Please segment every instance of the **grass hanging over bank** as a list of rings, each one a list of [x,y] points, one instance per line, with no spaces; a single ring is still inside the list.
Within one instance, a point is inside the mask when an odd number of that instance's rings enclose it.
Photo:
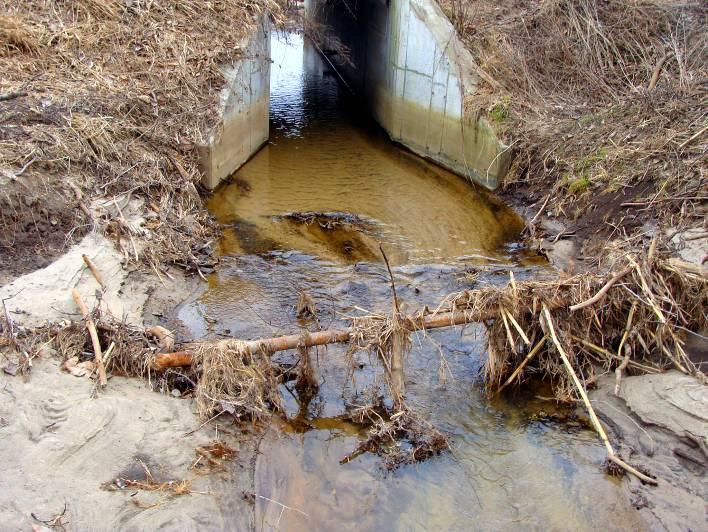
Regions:
[[[242,56],[241,39],[252,33],[262,13],[279,10],[271,0],[243,0],[159,2],[150,1],[86,0],[29,2],[21,0],[0,1],[0,63],[4,72],[0,83],[0,119],[4,127],[0,143],[0,172],[2,181],[0,255],[15,256],[15,262],[38,251],[48,256],[56,254],[94,226],[117,240],[148,239],[151,245],[130,255],[131,259],[158,267],[169,263],[193,270],[211,263],[209,241],[213,240],[218,230],[203,206],[195,185],[200,181],[196,148],[207,140],[218,119],[220,91],[225,83],[222,68]],[[142,199],[145,222],[141,228],[131,227],[119,213],[104,212],[95,218],[90,208],[97,199]]]
[[[484,107],[490,120],[511,145],[516,157],[503,187],[523,192],[526,199],[552,198],[546,209],[575,221],[578,228],[595,230],[609,220],[632,229],[647,218],[681,226],[699,222],[706,212],[705,151],[708,128],[708,109],[705,86],[708,73],[705,3],[656,0],[538,0],[490,2],[486,0],[440,0],[443,7],[477,62],[480,85],[466,102],[470,109]]]

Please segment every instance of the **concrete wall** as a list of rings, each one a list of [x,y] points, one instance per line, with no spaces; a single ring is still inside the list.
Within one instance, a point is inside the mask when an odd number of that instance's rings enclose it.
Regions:
[[[354,16],[341,0],[307,0],[306,9],[309,18],[330,28],[330,33],[351,50],[353,66],[335,56],[330,56],[354,88],[365,97],[375,118],[393,139],[419,154],[491,188],[495,188],[508,169],[511,159],[505,145],[499,141],[489,123],[476,112],[466,118],[463,109],[465,97],[475,93],[478,81],[474,71],[474,61],[459,39],[451,24],[434,0],[360,0],[356,3],[346,2],[351,9],[356,9]],[[322,48],[336,48],[332,42],[325,41]]]
[[[268,19],[264,17],[256,32],[242,43],[244,54],[242,59],[233,65],[224,67],[224,73],[227,81],[220,98],[220,107],[221,121],[213,131],[206,145],[200,147],[200,158],[204,175],[203,184],[211,190],[242,165],[269,139],[270,32]]]

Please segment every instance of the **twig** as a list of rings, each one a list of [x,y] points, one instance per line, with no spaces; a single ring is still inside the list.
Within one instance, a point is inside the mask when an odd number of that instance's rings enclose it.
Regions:
[[[82,257],[83,260],[97,282],[98,282],[104,292],[108,288],[100,273],[95,265],[91,259],[85,254],[83,254]]]
[[[637,301],[633,302],[628,315],[624,333],[621,339],[616,356],[621,357],[623,349],[625,350],[625,354],[621,364],[615,369],[616,381],[614,392],[615,396],[619,396],[622,377],[622,373],[626,368],[630,360],[631,348],[629,345],[625,345],[627,339],[631,331],[633,318],[637,307]]]
[[[516,378],[533,357],[538,353],[543,346],[547,339],[547,335],[541,338],[541,339],[526,356],[525,358],[514,371],[504,384],[498,389],[496,393],[498,394],[516,379]]]
[[[190,435],[196,432],[215,419],[224,413],[225,413],[225,410],[222,410],[199,426],[183,434],[183,438]]]
[[[666,54],[660,58],[652,74],[648,87],[649,92],[653,91],[659,79],[660,74],[663,67],[665,63],[668,58],[668,54]]]
[[[696,134],[695,134],[685,141],[680,145],[679,146],[679,150],[683,149],[686,146],[701,135],[708,130],[708,125],[699,130]]]
[[[9,339],[15,349],[19,351],[19,345],[15,333],[14,328],[14,324],[6,305],[5,301],[14,297],[20,293],[18,292],[11,296],[2,299],[2,303]]]
[[[15,178],[16,178],[23,174],[29,167],[31,165],[37,160],[36,157],[34,157],[24,165],[18,172],[14,173]]]
[[[503,308],[502,307],[502,311],[507,314],[506,315],[521,337],[526,345],[529,346],[532,344],[528,337],[523,330],[516,320],[510,312]]]
[[[571,338],[596,352],[609,358],[610,359],[622,359],[616,354],[611,352],[585,339],[572,335]],[[648,373],[660,373],[661,370],[649,366],[645,366],[630,359],[629,365]]]
[[[507,337],[510,347],[514,354],[517,354],[517,351],[512,333],[511,332],[504,308],[500,306],[500,312],[503,322]]]
[[[130,224],[129,224],[124,216],[122,211],[116,199],[114,197],[113,201],[121,220],[123,224],[127,230],[133,249],[136,262],[140,261],[139,260],[139,256],[135,242],[133,236],[133,230]]]
[[[550,194],[548,194],[545,199],[541,207],[534,216],[528,223],[527,225],[529,225],[533,224],[538,217],[546,206],[550,198]]]
[[[627,267],[616,274],[609,280],[607,282],[594,296],[587,300],[578,304],[570,306],[569,309],[572,312],[593,305],[602,299],[616,282],[632,271],[633,267]]]
[[[390,266],[389,262],[382,245],[379,243],[379,248],[383,257],[384,261],[390,277],[391,284],[393,295],[394,306],[397,314],[400,314],[400,310],[396,290],[394,279]]]
[[[674,196],[676,197],[661,198],[650,201],[638,202],[625,202],[621,204],[622,207],[635,206],[639,206],[652,205],[653,203],[657,203],[671,201],[704,201],[708,200],[708,196]]]
[[[220,469],[227,469],[221,461],[210,456],[209,452],[198,445],[195,449],[197,453],[208,461],[210,465],[214,466]]]
[[[86,322],[86,325],[90,335],[95,355],[95,360],[98,371],[99,379],[99,383],[101,387],[105,387],[107,384],[107,378],[102,356],[102,352],[95,324],[89,313],[88,309],[82,299],[80,294],[75,287],[72,291],[72,297],[75,303],[80,310]]]
[[[654,485],[658,484],[657,480],[650,477],[642,473],[619,458],[616,454],[591,404],[584,388],[580,382],[565,352],[556,335],[551,316],[547,306],[543,303],[543,311],[546,323],[553,342],[561,357],[563,362],[577,389],[589,413],[592,422],[596,430],[606,447],[608,459],[626,471],[634,475],[641,480],[647,483]]]
[[[653,295],[643,274],[639,265],[632,257],[628,255],[627,258],[633,266],[639,277],[640,281],[640,285],[647,298],[649,304],[652,309],[659,319],[660,323],[664,324],[667,323],[666,319],[656,303],[655,303]]]

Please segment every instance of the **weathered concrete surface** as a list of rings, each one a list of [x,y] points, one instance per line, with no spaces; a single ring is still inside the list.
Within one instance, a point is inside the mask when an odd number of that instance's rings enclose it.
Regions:
[[[705,502],[708,498],[708,485],[704,479],[708,460],[708,388],[694,378],[675,371],[670,371],[664,374],[629,377],[623,380],[619,397],[613,396],[614,376],[598,380],[598,389],[590,393],[591,400],[602,421],[610,430],[610,437],[620,450],[620,454],[633,465],[655,476],[658,480],[658,486],[644,485],[633,476],[624,476],[633,503],[653,529],[678,530],[705,530],[707,514]]]
[[[350,49],[353,65],[333,57],[344,76],[358,92],[364,95],[375,118],[393,139],[419,154],[491,188],[495,188],[508,169],[511,158],[506,146],[496,137],[487,119],[464,113],[465,98],[475,92],[478,80],[474,72],[474,59],[460,41],[452,25],[434,0],[363,0],[352,6],[356,18],[339,3],[320,0],[307,0],[306,7],[309,18],[331,27],[331,33]]]
[[[224,72],[227,82],[221,94],[220,109],[222,120],[212,133],[208,143],[200,148],[201,165],[204,174],[203,183],[207,188],[212,189],[242,165],[268,140],[269,132],[270,33],[268,20],[264,18],[258,26],[258,30],[241,44],[244,51],[243,58],[234,65],[226,67]]]

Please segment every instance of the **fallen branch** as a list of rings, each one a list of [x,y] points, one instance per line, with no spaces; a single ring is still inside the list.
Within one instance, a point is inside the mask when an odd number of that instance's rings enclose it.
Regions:
[[[626,267],[611,278],[594,296],[587,300],[578,304],[570,306],[569,310],[573,312],[592,305],[596,303],[602,299],[616,282],[628,274],[633,270],[633,267]]]
[[[552,340],[554,344],[586,407],[596,431],[604,442],[609,460],[635,476],[645,482],[654,485],[658,484],[657,480],[650,477],[642,473],[630,465],[626,463],[617,456],[593,408],[585,390],[573,368],[561,344],[557,337],[551,316],[548,308],[544,303],[543,308],[544,317]]]
[[[247,352],[254,353],[263,350],[270,353],[297,348],[298,346],[311,347],[335,343],[345,343],[350,341],[353,328],[335,329],[312,332],[305,336],[298,334],[243,342]],[[402,317],[402,327],[410,331],[440,328],[497,318],[493,310],[479,313],[456,311],[426,315],[422,317]],[[164,369],[172,367],[191,365],[193,349],[208,342],[187,344],[184,350],[178,352],[157,354],[151,362],[153,369]],[[226,345],[231,339],[210,342],[217,347],[220,343]]]
[[[107,384],[107,378],[102,356],[102,352],[95,324],[89,313],[88,309],[82,299],[80,294],[75,287],[72,291],[72,297],[76,305],[80,310],[84,318],[93,346],[95,357],[96,366],[98,370],[99,380],[100,387],[105,387]]]

